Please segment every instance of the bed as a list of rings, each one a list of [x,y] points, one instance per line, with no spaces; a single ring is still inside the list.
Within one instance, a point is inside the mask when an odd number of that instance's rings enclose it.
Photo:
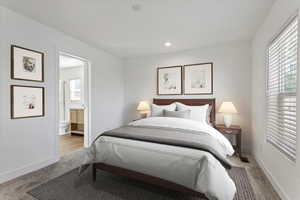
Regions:
[[[213,128],[215,124],[215,99],[154,99],[153,103],[157,105],[169,105],[175,102],[179,102],[191,106],[199,106],[208,104],[211,108],[210,117],[210,125],[204,125],[191,120],[159,117],[144,119],[133,122],[124,128],[116,129],[115,131],[104,133],[97,138],[93,144],[87,151],[86,158],[83,165],[92,164],[93,170],[93,180],[96,181],[96,176],[97,170],[102,170],[110,172],[114,174],[127,177],[151,184],[193,195],[205,196],[209,199],[229,200],[234,198],[236,188],[234,183],[229,176],[226,169],[230,169],[230,163],[226,158],[227,155],[233,155],[233,148],[227,140]],[[179,136],[179,140],[176,135],[175,139],[169,138],[176,132]],[[154,136],[157,132],[161,133],[159,140]],[[212,141],[212,147],[202,148]],[[135,131],[138,136],[133,135]],[[202,134],[198,134],[198,129]],[[183,134],[185,138],[181,140]],[[142,130],[146,133],[141,134]],[[193,141],[197,140],[196,145]]]

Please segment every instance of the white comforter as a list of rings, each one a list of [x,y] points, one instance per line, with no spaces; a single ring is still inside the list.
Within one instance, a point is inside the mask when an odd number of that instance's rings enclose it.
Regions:
[[[236,190],[234,183],[223,166],[210,153],[198,150],[179,147],[132,140],[104,136],[95,142],[96,158],[91,157],[84,163],[100,162],[136,171],[142,173],[161,178],[181,185],[205,194],[209,199],[228,200],[233,200]],[[207,124],[203,124],[190,120],[177,118],[153,117],[129,123],[133,126],[153,126],[170,127],[183,129],[196,130],[203,132],[206,134],[212,134],[222,145],[224,150],[223,154],[232,155],[234,151],[230,143],[225,137],[212,127]]]
[[[131,123],[128,125],[139,126],[153,126],[164,127],[175,128],[191,130],[202,132],[209,134],[215,137],[220,143],[223,147],[224,151],[224,155],[225,154],[230,156],[234,154],[234,150],[231,144],[226,137],[210,125],[206,123],[202,123],[197,121],[186,119],[179,118],[159,117],[151,117],[145,119],[139,120]]]

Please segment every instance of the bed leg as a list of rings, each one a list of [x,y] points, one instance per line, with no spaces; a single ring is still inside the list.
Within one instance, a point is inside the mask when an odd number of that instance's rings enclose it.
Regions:
[[[93,169],[93,180],[95,183],[96,179],[96,175],[97,169],[96,168],[96,164],[94,164],[92,165]]]

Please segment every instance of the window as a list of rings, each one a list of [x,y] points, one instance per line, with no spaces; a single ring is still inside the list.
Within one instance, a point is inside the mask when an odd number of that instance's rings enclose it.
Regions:
[[[272,42],[268,48],[267,82],[267,141],[273,145],[282,152],[290,159],[294,161],[296,160],[296,139],[297,135],[296,128],[296,101],[297,79],[298,51],[298,17],[295,17],[286,27]]]
[[[70,100],[73,101],[81,101],[81,80],[79,79],[73,79],[75,80],[70,80]]]

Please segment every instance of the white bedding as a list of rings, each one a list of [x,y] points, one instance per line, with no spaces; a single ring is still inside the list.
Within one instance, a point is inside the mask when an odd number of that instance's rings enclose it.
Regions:
[[[224,168],[217,159],[214,158],[210,153],[198,150],[174,146],[117,138],[104,136],[95,142],[94,151],[96,151],[96,158],[93,157],[92,153],[89,153],[90,157],[84,163],[100,162],[136,171],[142,173],[157,177],[176,183],[205,194],[209,199],[232,200],[236,191],[235,185]],[[226,138],[220,137],[223,136],[213,128],[206,124],[202,124],[198,125],[190,120],[176,118],[154,117],[133,122],[129,125],[138,126],[160,126],[194,130],[200,130],[205,133],[214,135],[216,139],[224,145],[224,154],[232,155],[233,151],[232,147]]]
[[[210,134],[216,138],[221,144],[224,150],[224,154],[228,155],[230,156],[234,154],[234,150],[231,144],[226,137],[210,125],[206,123],[200,123],[202,122],[192,120],[179,118],[157,117],[152,117],[148,118],[132,122],[128,125],[139,126],[152,126],[165,127],[183,129],[198,131],[204,133]]]

